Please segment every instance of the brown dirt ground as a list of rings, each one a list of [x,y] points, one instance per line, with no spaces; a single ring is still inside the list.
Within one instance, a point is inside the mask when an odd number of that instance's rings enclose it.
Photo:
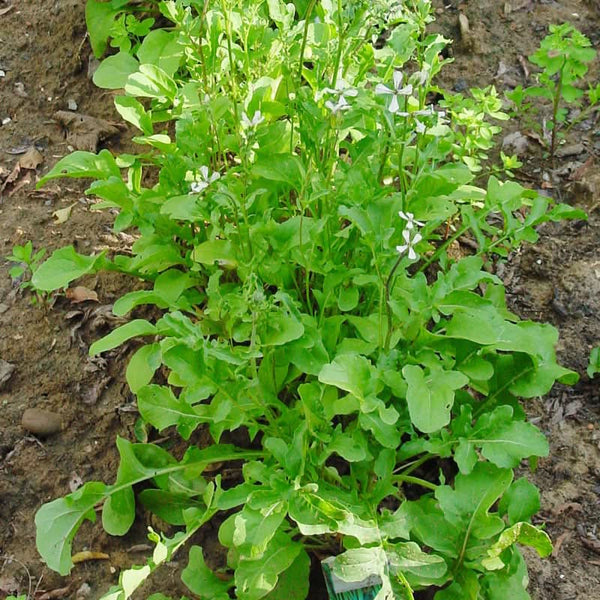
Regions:
[[[130,283],[115,275],[90,278],[83,283],[96,291],[99,301],[74,305],[63,296],[49,306],[32,306],[29,294],[21,294],[8,275],[9,265],[0,259],[0,359],[15,365],[15,371],[0,391],[0,598],[17,591],[41,600],[44,591],[69,588],[54,598],[99,598],[117,578],[119,570],[141,560],[140,545],[145,543],[146,515],[125,538],[108,538],[98,526],[86,526],[75,540],[74,551],[88,549],[109,554],[109,560],[80,562],[69,577],[62,578],[46,569],[36,554],[33,515],[41,504],[66,493],[77,480],[113,480],[118,460],[113,442],[117,434],[131,438],[136,415],[132,396],[124,383],[124,355],[114,355],[108,362],[88,359],[87,346],[112,327],[109,308]],[[74,100],[81,114],[117,120],[110,95],[94,88],[88,77],[89,49],[83,16],[84,0],[0,0],[0,88],[0,122],[8,116],[12,121],[0,127],[0,170],[12,172],[22,155],[13,153],[34,145],[44,158],[36,170],[22,169],[0,199],[0,257],[10,254],[13,245],[32,240],[36,249],[74,245],[83,252],[127,247],[128,238],[111,235],[111,215],[94,212],[83,194],[84,186],[72,181],[49,185],[41,194],[34,191],[35,180],[70,149],[63,130],[52,117]],[[580,204],[590,212],[589,223],[569,223],[544,227],[540,244],[514,255],[503,269],[513,309],[524,317],[553,322],[561,331],[559,353],[564,364],[584,374],[590,349],[600,343],[600,219],[597,212],[600,195],[598,123],[582,123],[567,143],[583,142],[583,152],[560,159],[553,170],[540,157],[541,151],[532,140],[521,158],[525,164],[518,176],[531,186]],[[557,387],[548,397],[529,403],[530,415],[549,436],[552,452],[532,477],[543,493],[541,518],[555,542],[555,555],[543,562],[528,553],[532,595],[535,600],[600,600],[600,455],[600,406],[598,384],[585,377],[574,388]],[[457,40],[451,50],[456,62],[447,69],[442,84],[459,89],[493,82],[501,92],[526,81],[519,58],[531,54],[551,23],[571,21],[590,37],[596,47],[600,39],[600,6],[597,1],[498,0],[434,1],[438,11],[437,29]],[[25,408],[41,408],[60,414],[63,431],[44,440],[25,434],[20,421]],[[161,571],[161,589],[178,594],[177,561]],[[100,145],[119,152],[128,138],[126,133],[102,141]],[[52,211],[74,205],[69,220],[57,225]],[[458,22],[459,11],[468,17],[471,33],[461,39]],[[215,551],[215,529],[204,532],[202,543]]]

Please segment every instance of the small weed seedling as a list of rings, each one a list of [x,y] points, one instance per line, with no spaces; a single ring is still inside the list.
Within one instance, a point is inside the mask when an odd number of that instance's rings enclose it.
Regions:
[[[42,297],[43,293],[36,289],[32,281],[33,276],[40,264],[46,253],[46,249],[42,249],[34,253],[33,249],[33,245],[31,241],[27,241],[27,243],[22,246],[17,245],[13,247],[12,254],[5,258],[9,261],[16,264],[9,270],[9,274],[15,284],[18,284],[21,289],[30,289],[36,294],[35,298],[38,302]]]
[[[525,111],[532,109],[532,105],[527,102],[527,97],[536,97],[548,100],[551,104],[551,117],[548,126],[551,131],[551,137],[549,153],[553,162],[557,143],[561,135],[561,130],[566,122],[569,107],[581,109],[577,117],[571,121],[569,128],[589,115],[591,111],[598,109],[600,98],[600,85],[590,86],[586,92],[580,87],[588,70],[588,64],[593,61],[596,55],[589,39],[569,23],[559,25],[551,25],[549,34],[542,40],[539,49],[528,59],[543,70],[537,76],[537,85],[524,89],[519,87],[507,95],[518,110]]]

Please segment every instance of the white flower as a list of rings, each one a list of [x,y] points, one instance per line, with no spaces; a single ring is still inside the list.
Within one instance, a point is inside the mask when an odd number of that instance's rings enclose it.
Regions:
[[[389,107],[389,111],[394,114],[399,112],[399,96],[408,96],[412,94],[413,90],[412,83],[402,87],[403,75],[401,71],[395,71],[393,75],[394,89],[391,89],[381,83],[376,85],[375,92],[380,95],[392,95],[392,99]]]
[[[220,174],[217,172],[213,172],[209,177],[209,170],[207,166],[203,166],[199,168],[200,175],[196,182],[193,182],[190,187],[191,193],[200,193],[208,187],[212,183],[220,178]]]
[[[246,113],[242,111],[241,119],[242,127],[245,129],[249,129],[257,127],[260,124],[266,120],[262,115],[261,110],[256,110],[252,118],[253,119],[249,119]]]
[[[342,112],[351,108],[348,98],[355,97],[358,95],[358,91],[350,86],[345,80],[340,78],[337,82],[335,88],[325,88],[316,94],[315,98],[317,101],[326,94],[335,96],[334,99],[325,101],[325,105],[332,113],[334,115],[340,114]]]
[[[333,115],[341,114],[342,112],[351,108],[351,105],[347,101],[343,95],[341,95],[336,103],[329,100],[325,102],[325,106],[330,110]]]
[[[406,221],[405,230],[409,230],[413,229],[415,225],[422,227],[425,223],[415,220],[413,213],[409,212],[404,213],[403,211],[399,211],[399,215],[402,219]]]
[[[415,125],[417,133],[422,134],[426,132],[427,128],[422,122],[417,119],[415,119]]]
[[[408,250],[408,258],[411,260],[417,259],[418,256],[413,247],[423,239],[420,233],[416,233],[412,238],[412,240],[410,236],[411,230],[407,228],[403,230],[402,235],[405,241],[405,245],[398,245],[396,249],[398,253],[402,254]]]

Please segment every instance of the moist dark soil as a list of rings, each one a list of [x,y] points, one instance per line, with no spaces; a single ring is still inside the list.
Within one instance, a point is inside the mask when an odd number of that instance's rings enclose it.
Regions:
[[[41,504],[73,490],[85,480],[113,481],[119,459],[113,442],[118,434],[132,440],[137,416],[134,399],[125,382],[124,371],[130,347],[101,360],[87,357],[88,345],[116,325],[110,306],[133,282],[115,274],[86,278],[79,296],[36,300],[7,275],[10,265],[0,258],[0,599],[19,592],[37,600],[98,598],[117,580],[120,569],[142,562],[147,550],[147,526],[162,527],[141,511],[133,531],[121,538],[108,537],[98,525],[86,524],[74,542],[74,552],[89,550],[106,558],[79,562],[68,577],[61,577],[45,568],[35,550],[34,514]],[[513,255],[497,272],[506,280],[511,308],[522,317],[552,323],[561,331],[558,353],[563,364],[582,374],[574,387],[557,386],[547,397],[527,402],[528,415],[550,437],[551,453],[529,477],[542,489],[542,509],[537,522],[544,523],[555,544],[554,554],[544,561],[527,552],[534,600],[600,600],[600,403],[598,381],[585,376],[590,350],[600,344],[600,129],[597,121],[585,120],[569,134],[554,165],[550,164],[529,125],[513,119],[499,139],[518,132],[524,140],[519,150],[523,166],[515,175],[524,185],[587,210],[590,220],[547,225],[540,229],[540,242]],[[93,211],[94,202],[83,194],[84,186],[73,180],[55,182],[36,192],[35,181],[71,149],[107,148],[119,153],[128,143],[129,133],[119,128],[111,94],[94,88],[89,76],[94,67],[84,23],[84,0],[0,0],[0,135],[0,245],[0,257],[9,255],[13,247],[31,240],[35,248],[51,250],[71,244],[84,253],[125,250],[132,241],[126,234],[112,234],[112,215]],[[455,62],[446,68],[440,84],[458,91],[494,84],[500,93],[531,81],[524,59],[534,51],[551,23],[573,22],[598,47],[600,40],[600,6],[597,0],[507,0],[434,1],[438,19],[433,28],[455,41],[450,51]],[[58,416],[54,433],[34,435],[21,426],[26,409],[46,410]],[[159,590],[177,596],[184,592],[178,581],[180,565],[175,560],[160,571],[160,586],[150,582],[145,591]],[[214,527],[203,531],[201,541],[211,563],[222,559]],[[322,582],[314,581],[312,598],[322,597]],[[78,112],[75,122],[59,111]],[[467,19],[469,28],[459,27],[460,13]],[[598,64],[591,69],[591,80],[598,75]],[[79,301],[94,292],[94,299]]]

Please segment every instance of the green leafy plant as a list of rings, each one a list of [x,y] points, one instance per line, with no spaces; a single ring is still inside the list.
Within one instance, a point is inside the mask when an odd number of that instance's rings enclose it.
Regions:
[[[46,249],[41,249],[34,253],[33,248],[33,243],[28,241],[22,246],[17,245],[13,247],[12,254],[5,259],[16,264],[9,271],[10,277],[19,284],[21,289],[32,289],[36,294],[36,299],[39,300],[42,292],[36,288],[32,280],[33,276],[40,265],[46,253]]]
[[[485,268],[491,260],[537,238],[536,227],[544,221],[585,217],[581,212],[494,177],[481,189],[457,148],[457,140],[472,136],[427,101],[446,40],[425,30],[432,18],[429,0],[406,3],[254,0],[161,1],[157,6],[171,26],[101,63],[95,82],[125,92],[114,99],[119,114],[138,129],[139,154],[76,152],[60,160],[39,184],[60,176],[93,179],[87,193],[102,199],[99,207],[118,210],[114,228],[137,233],[130,255],[82,257],[71,247],[58,250],[34,272],[33,283],[41,290],[61,289],[79,276],[102,269],[120,270],[146,282],[146,288],[123,295],[113,307],[122,317],[149,303],[163,311],[157,320],[134,318],[90,346],[91,354],[107,353],[133,337],[148,339],[130,358],[126,375],[146,427],[187,440],[187,451],[179,459],[152,441],[116,440],[121,460],[114,485],[90,481],[75,492],[41,506],[36,516],[38,550],[49,567],[65,575],[72,569],[71,547],[78,528],[102,506],[102,525],[110,535],[125,535],[134,521],[137,503],[179,530],[173,538],[150,532],[156,549],[146,565],[126,571],[104,599],[121,600],[219,514],[219,541],[229,552],[217,575],[205,562],[203,548],[192,544],[182,579],[193,594],[223,600],[233,591],[240,600],[307,596],[310,555],[335,557],[331,571],[346,582],[377,574],[383,584],[377,598],[413,598],[415,590],[436,590],[435,599],[526,597],[526,568],[516,543],[533,546],[544,557],[552,550],[547,534],[529,523],[540,504],[536,487],[513,473],[522,460],[546,456],[549,447],[542,433],[528,422],[518,399],[546,394],[556,380],[572,384],[578,376],[557,364],[554,349],[558,334],[551,326],[520,320],[507,310],[502,282]],[[189,440],[199,426],[209,431],[214,443],[202,449]],[[475,97],[489,113],[498,110],[490,88]],[[469,237],[469,254],[454,252]],[[226,462],[228,478],[211,466]]]
[[[586,118],[592,111],[598,109],[600,97],[600,85],[590,86],[586,92],[581,86],[588,71],[588,64],[593,61],[596,55],[589,39],[568,22],[560,25],[550,25],[550,33],[542,40],[539,49],[528,59],[543,70],[537,76],[537,85],[525,89],[517,88],[508,96],[521,111],[532,107],[524,102],[527,97],[547,99],[551,104],[551,116],[548,126],[551,130],[550,157],[553,161],[561,130],[566,122],[568,113],[568,107],[582,109],[577,118],[572,121],[570,126]],[[587,101],[585,108],[583,101],[584,97]]]

